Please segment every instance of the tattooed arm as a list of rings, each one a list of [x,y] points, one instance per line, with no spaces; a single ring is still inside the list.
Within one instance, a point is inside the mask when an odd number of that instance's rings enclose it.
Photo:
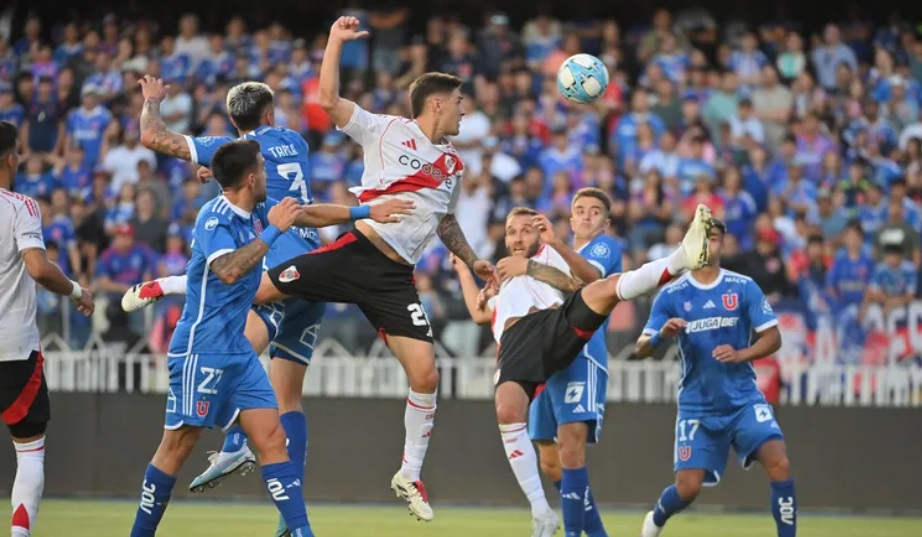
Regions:
[[[476,254],[467,241],[458,223],[454,214],[448,214],[441,219],[437,230],[437,234],[449,251],[453,253],[468,266],[471,267],[478,259]]]
[[[190,162],[192,158],[188,142],[183,135],[167,130],[166,125],[160,114],[160,103],[165,94],[165,89],[161,80],[147,75],[139,81],[145,100],[143,106],[140,120],[141,134],[140,140],[143,146],[156,152],[181,159]]]
[[[244,246],[213,260],[210,265],[211,269],[223,283],[230,285],[235,283],[259,265],[269,249],[269,245],[261,239],[257,238]]]
[[[539,263],[533,260],[529,260],[527,264],[526,274],[559,290],[566,292],[575,292],[585,285],[569,275],[554,267]]]

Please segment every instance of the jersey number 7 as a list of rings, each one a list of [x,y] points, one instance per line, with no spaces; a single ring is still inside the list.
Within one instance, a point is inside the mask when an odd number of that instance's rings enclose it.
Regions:
[[[286,178],[293,182],[288,190],[299,192],[302,200],[308,200],[307,184],[304,178],[304,173],[301,164],[296,162],[277,165],[277,172],[279,176]]]

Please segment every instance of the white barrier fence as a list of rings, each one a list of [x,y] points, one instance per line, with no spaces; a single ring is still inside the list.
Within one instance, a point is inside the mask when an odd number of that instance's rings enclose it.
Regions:
[[[922,407],[922,367],[894,365],[875,366],[815,365],[785,370],[786,384],[782,392],[782,404],[798,405],[890,407]],[[110,346],[103,346],[81,351],[53,351],[46,346],[46,377],[52,391],[112,393],[116,392],[167,393],[169,388],[166,356],[141,354]],[[409,388],[404,374],[397,360],[385,356],[357,357],[338,352],[334,345],[318,351],[307,375],[303,392],[306,396],[403,398]],[[615,357],[609,363],[608,401],[613,402],[648,403],[674,403],[680,374],[678,363],[668,357],[666,361],[628,361]],[[441,374],[441,397],[465,399],[491,399],[493,391],[494,360],[490,358],[453,358],[439,357],[438,361]]]

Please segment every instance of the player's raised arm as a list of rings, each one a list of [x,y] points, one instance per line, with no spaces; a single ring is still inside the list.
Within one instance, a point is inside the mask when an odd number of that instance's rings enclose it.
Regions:
[[[302,206],[295,221],[295,225],[305,227],[313,227],[317,228],[336,225],[362,219],[370,219],[380,223],[392,223],[400,221],[400,215],[410,214],[415,206],[410,200],[392,199],[380,203],[355,207],[332,204],[315,204]]]
[[[603,277],[603,275],[600,270],[563,241],[558,238],[553,230],[553,226],[545,215],[539,215],[534,217],[533,221],[536,229],[539,231],[542,242],[554,249],[566,262],[575,278],[586,284],[591,283]]]
[[[339,65],[344,42],[366,38],[369,32],[358,30],[360,23],[356,17],[344,16],[336,20],[331,28],[326,48],[321,65],[319,80],[319,102],[337,127],[342,128],[348,124],[354,112],[355,103],[340,96],[340,72]]]
[[[261,236],[238,249],[221,248],[225,243],[229,246],[234,244],[231,236],[232,232],[225,222],[217,219],[213,232],[206,238],[205,251],[210,252],[208,261],[211,269],[224,284],[232,285],[255,268],[259,266],[275,237],[287,231],[293,224],[300,212],[298,202],[292,198],[287,198],[270,209],[267,216],[270,227],[266,229]],[[206,224],[205,228],[210,227]]]
[[[167,130],[166,125],[160,114],[160,104],[165,95],[165,87],[162,80],[146,74],[139,82],[144,100],[140,121],[141,133],[140,140],[143,146],[154,151],[188,161],[192,160],[189,144],[183,135]]]
[[[477,324],[481,325],[490,323],[492,319],[493,311],[489,306],[488,302],[495,292],[491,286],[487,286],[482,290],[478,289],[477,284],[469,267],[461,260],[456,255],[452,254],[450,258],[453,267],[458,274],[459,282],[460,283],[465,304],[473,321]]]

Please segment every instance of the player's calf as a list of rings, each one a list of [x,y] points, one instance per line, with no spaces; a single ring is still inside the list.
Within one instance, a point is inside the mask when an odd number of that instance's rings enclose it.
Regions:
[[[151,462],[146,469],[142,485],[139,505],[131,532],[129,537],[153,537],[169,502],[176,481],[175,477],[190,454],[202,431],[200,427],[181,426],[174,430],[165,430],[160,444]]]
[[[759,449],[758,458],[764,467],[771,481],[770,507],[775,520],[778,537],[792,537],[796,536],[797,520],[797,504],[794,481],[790,477],[790,463],[786,453],[786,445],[782,439],[766,441]]]
[[[29,537],[33,529],[38,512],[43,492],[44,482],[44,455],[45,437],[43,432],[38,435],[25,438],[19,437],[14,437],[13,442],[16,453],[17,465],[15,477],[11,494],[11,503],[13,511],[11,522],[12,537]],[[30,424],[39,427],[44,431],[44,423],[40,424]],[[15,431],[16,426],[10,428]]]

